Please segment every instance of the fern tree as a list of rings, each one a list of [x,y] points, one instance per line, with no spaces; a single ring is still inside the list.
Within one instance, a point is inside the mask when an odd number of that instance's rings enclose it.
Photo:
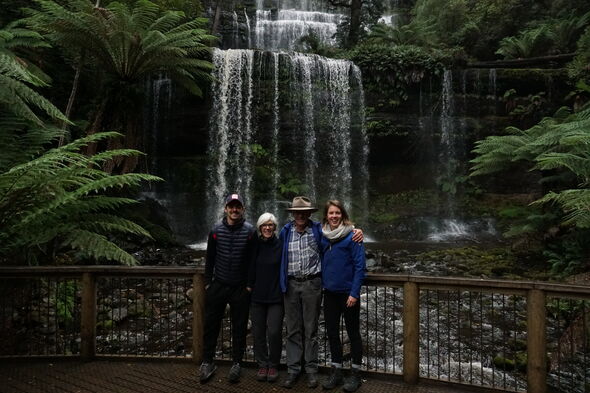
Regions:
[[[571,113],[565,108],[560,109],[553,118],[546,118],[530,129],[522,130],[513,127],[508,129],[509,135],[491,136],[477,143],[474,152],[477,156],[473,161],[472,176],[488,174],[508,169],[518,162],[523,162],[529,166],[530,170],[539,170],[543,175],[542,181],[559,184],[558,180],[576,178],[577,188],[567,187],[569,182],[564,182],[561,187],[549,192],[533,204],[537,205],[548,204],[556,204],[563,213],[561,221],[565,225],[569,225],[582,229],[590,229],[590,105],[586,105],[583,109],[576,113]]]
[[[81,149],[89,144],[120,136],[116,133],[97,133],[63,146],[45,151],[45,146],[60,135],[60,130],[55,128],[35,129],[27,133],[25,138],[15,137],[13,130],[21,124],[17,121],[6,120],[0,124],[0,142],[13,142],[12,160],[4,161],[0,173],[0,257],[8,262],[34,263],[45,259],[50,260],[58,253],[75,253],[75,259],[89,259],[99,261],[109,260],[131,265],[136,263],[136,259],[111,241],[115,235],[135,235],[151,238],[150,234],[140,226],[119,216],[118,212],[122,207],[135,203],[133,199],[108,194],[113,191],[135,186],[144,181],[156,181],[161,179],[154,176],[139,173],[116,175],[111,175],[100,169],[101,165],[117,156],[134,156],[140,153],[134,150],[112,150],[89,156],[81,153]],[[24,145],[30,150],[21,153],[21,159],[32,153],[35,157],[14,165],[19,158],[17,148]]]
[[[562,228],[558,237],[554,237],[556,232],[551,230],[544,234],[554,239],[545,243],[547,247],[543,253],[551,264],[553,272],[559,274],[571,274],[589,268],[586,255],[589,249],[590,233],[590,103],[577,112],[572,114],[567,108],[560,109],[553,117],[544,119],[536,125],[526,130],[508,128],[508,135],[498,136],[491,136],[477,143],[474,152],[477,156],[473,161],[472,176],[491,174],[512,168],[517,163],[528,166],[530,171],[539,171],[542,175],[541,180],[550,191],[531,204],[523,220],[510,228],[506,236],[537,232],[548,224],[553,226],[557,221]]]
[[[146,0],[139,0],[132,6],[115,2],[104,8],[95,7],[88,0],[71,0],[65,5],[49,0],[34,0],[39,8],[29,10],[29,25],[45,35],[52,43],[61,48],[64,57],[95,86],[94,104],[96,109],[92,115],[88,134],[105,130],[120,130],[125,136],[125,147],[140,147],[143,105],[146,81],[165,75],[193,94],[200,96],[202,92],[201,86],[210,81],[210,49],[207,44],[215,38],[206,34],[203,28],[205,20],[201,19],[187,20],[181,11],[162,11],[158,6]],[[121,172],[129,172],[136,166],[136,156],[121,160]],[[112,139],[110,148],[122,147]]]
[[[100,260],[111,260],[127,264],[136,264],[135,259],[111,241],[113,235],[122,234],[151,237],[143,228],[119,216],[117,209],[136,202],[131,199],[108,195],[111,190],[137,185],[140,181],[160,179],[153,176],[141,174],[110,175],[99,169],[106,162],[120,156],[128,157],[139,155],[136,150],[114,150],[90,156],[79,153],[86,145],[119,136],[113,133],[98,133],[59,148],[48,150],[62,133],[60,129],[44,125],[42,114],[57,120],[67,121],[64,115],[33,88],[48,86],[49,79],[43,72],[15,52],[23,48],[37,48],[46,46],[38,33],[12,25],[0,31],[0,263],[35,263],[43,259],[52,260],[57,253],[76,252],[78,257]]]

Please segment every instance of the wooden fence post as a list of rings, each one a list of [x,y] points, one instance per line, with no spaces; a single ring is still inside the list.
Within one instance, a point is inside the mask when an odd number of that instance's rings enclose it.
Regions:
[[[534,289],[528,290],[527,299],[527,376],[528,387],[527,392],[532,393],[546,393],[547,389],[546,379],[547,375],[546,368],[546,312],[545,295],[542,290]]]
[[[193,355],[193,362],[198,364],[202,362],[203,346],[204,320],[205,298],[205,281],[203,273],[196,273],[193,277],[193,300],[192,298],[193,305],[192,309],[193,313],[192,329]]]
[[[96,285],[95,276],[91,273],[87,272],[82,274],[82,288],[81,311],[81,343],[80,354],[82,359],[89,360],[95,356],[96,340]]]
[[[405,282],[403,289],[403,371],[403,378],[406,383],[413,384],[418,383],[419,371],[419,291],[417,283],[413,282]]]

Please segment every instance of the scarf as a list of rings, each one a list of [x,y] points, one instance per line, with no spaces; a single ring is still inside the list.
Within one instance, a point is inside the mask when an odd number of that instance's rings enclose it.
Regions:
[[[329,224],[326,224],[322,229],[323,236],[324,236],[332,243],[336,242],[347,236],[353,229],[352,225],[345,225],[341,223],[338,227],[331,231]]]

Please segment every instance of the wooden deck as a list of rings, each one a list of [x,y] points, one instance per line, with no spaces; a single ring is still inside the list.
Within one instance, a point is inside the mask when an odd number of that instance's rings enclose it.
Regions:
[[[254,375],[256,370],[252,368],[244,368],[240,383],[230,384],[226,379],[229,366],[221,364],[212,380],[205,384],[200,384],[198,378],[198,367],[189,361],[157,361],[130,359],[122,360],[96,360],[88,362],[82,362],[76,359],[67,360],[43,360],[39,359],[21,360],[12,360],[2,359],[0,363],[0,393],[66,393],[70,392],[87,393],[111,392],[118,393],[187,393],[200,392],[223,393],[298,392],[323,392],[322,388],[308,389],[305,383],[305,378],[301,378],[295,388],[290,390],[282,387],[279,382],[273,384],[254,381]],[[377,379],[369,377],[363,384],[359,392],[449,393],[458,392],[483,392],[479,389],[465,389],[461,387],[421,383],[417,385],[406,385],[399,378]],[[285,371],[281,371],[281,377],[285,375]]]

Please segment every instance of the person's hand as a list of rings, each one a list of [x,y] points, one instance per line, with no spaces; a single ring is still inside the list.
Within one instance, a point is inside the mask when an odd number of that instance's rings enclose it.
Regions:
[[[364,239],[363,232],[361,229],[355,228],[354,230],[353,228],[353,233],[352,240],[355,242],[362,242]]]
[[[358,300],[358,299],[352,296],[349,296],[347,300],[346,306],[348,307],[352,307],[355,306]]]

